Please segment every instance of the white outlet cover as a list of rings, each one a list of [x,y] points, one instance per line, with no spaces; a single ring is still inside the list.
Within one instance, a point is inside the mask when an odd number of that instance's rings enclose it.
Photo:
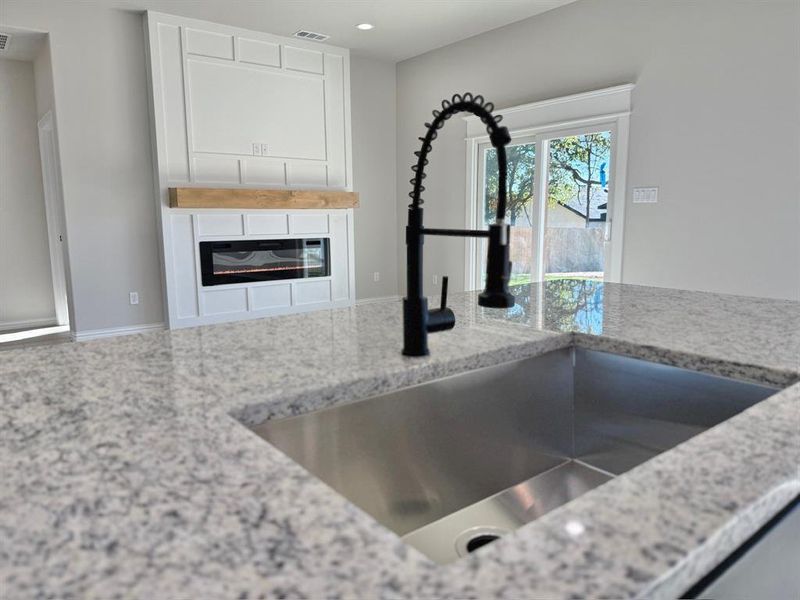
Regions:
[[[658,203],[658,187],[637,187],[633,189],[633,203]]]
[[[262,145],[258,143],[253,143],[252,145],[253,151],[253,155],[256,156],[261,156],[262,154]]]
[[[139,297],[137,292],[130,292],[129,298],[130,300],[130,304],[133,305],[137,305],[139,302]]]

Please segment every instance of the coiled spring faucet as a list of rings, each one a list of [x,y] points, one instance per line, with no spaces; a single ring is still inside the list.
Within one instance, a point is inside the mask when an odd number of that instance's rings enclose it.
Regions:
[[[451,100],[443,100],[440,110],[433,110],[434,121],[425,124],[427,131],[425,137],[420,137],[421,149],[415,153],[418,162],[411,167],[415,174],[410,183],[414,186],[409,195],[413,200],[408,208],[408,223],[406,229],[407,261],[407,292],[403,302],[404,340],[403,355],[423,356],[428,355],[427,333],[452,329],[456,323],[454,313],[446,306],[447,290],[447,277],[443,277],[440,309],[428,310],[427,298],[422,295],[423,237],[427,235],[488,238],[486,287],[479,297],[478,305],[496,308],[507,308],[514,305],[514,297],[507,291],[511,266],[509,255],[510,228],[505,222],[506,200],[506,174],[507,170],[505,146],[511,141],[508,129],[499,125],[501,117],[492,115],[493,103],[484,101],[483,96],[467,93],[454,95]],[[461,230],[424,228],[423,215],[421,194],[425,189],[421,182],[425,177],[424,168],[429,162],[427,158],[438,131],[453,114],[466,111],[478,116],[487,127],[492,146],[496,149],[499,169],[498,198],[495,223],[486,230]]]

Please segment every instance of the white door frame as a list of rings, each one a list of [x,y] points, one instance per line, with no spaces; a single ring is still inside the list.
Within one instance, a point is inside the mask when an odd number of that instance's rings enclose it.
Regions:
[[[66,268],[66,258],[64,248],[65,230],[62,210],[63,202],[60,175],[61,171],[56,139],[55,122],[52,111],[48,111],[38,122],[39,143],[43,181],[52,281],[57,325],[62,326],[69,326],[69,310]]]
[[[534,211],[541,223],[545,215],[546,205],[538,200],[546,197],[546,183],[544,175],[549,152],[544,152],[548,140],[580,132],[610,130],[612,134],[611,162],[613,174],[610,180],[605,238],[606,261],[604,279],[613,282],[623,282],[623,250],[629,127],[633,84],[620,86],[498,110],[505,118],[504,125],[508,126],[513,141],[534,138],[537,144],[535,179]],[[467,124],[466,152],[467,200],[467,225],[475,229],[482,188],[478,186],[481,178],[479,154],[481,149],[489,140],[482,123],[474,116],[465,117]],[[465,252],[465,281],[468,289],[475,289],[478,284],[474,262],[478,245],[468,237]],[[543,240],[534,226],[532,248],[542,256]],[[543,273],[536,269],[532,276],[535,281],[543,280]],[[536,260],[533,266],[540,265],[542,261]]]
[[[536,174],[541,176],[539,180],[545,187],[541,195],[536,195],[536,200],[547,197],[547,181],[544,174],[548,165],[545,161],[549,161],[549,142],[558,138],[609,131],[611,135],[610,161],[613,176],[609,178],[608,201],[604,234],[604,280],[617,282],[621,281],[622,242],[622,234],[612,240],[612,222],[619,220],[619,231],[623,232],[622,224],[624,216],[624,185],[622,186],[623,194],[621,211],[616,212],[617,198],[616,192],[618,188],[617,179],[619,172],[617,162],[620,155],[619,118],[608,122],[578,127],[572,127],[548,131],[539,137],[541,143],[537,147],[537,152],[541,151],[543,157],[541,173]],[[534,245],[542,257],[544,250],[544,240],[537,240],[539,245]],[[541,203],[540,209],[540,218],[545,219],[546,215],[546,208],[545,203]],[[542,260],[536,262],[540,268],[537,281],[543,280],[545,273],[541,272]],[[627,144],[627,132],[623,143]],[[627,158],[627,146],[623,150]]]

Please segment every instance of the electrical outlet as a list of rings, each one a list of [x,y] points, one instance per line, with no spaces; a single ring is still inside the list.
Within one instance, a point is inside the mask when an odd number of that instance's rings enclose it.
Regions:
[[[434,285],[437,285],[439,281],[438,282],[439,278],[438,275],[433,275],[432,277],[432,281]]]
[[[262,145],[258,143],[254,143],[252,144],[253,154],[255,156],[262,156]]]
[[[129,300],[131,305],[137,305],[139,302],[139,297],[138,292],[130,292],[129,296]]]
[[[380,273],[376,271],[376,272],[373,273],[373,281],[375,282],[379,282],[380,280]]]
[[[261,146],[261,155],[264,156],[268,156],[269,152],[268,151],[268,146],[266,143],[262,143]]]

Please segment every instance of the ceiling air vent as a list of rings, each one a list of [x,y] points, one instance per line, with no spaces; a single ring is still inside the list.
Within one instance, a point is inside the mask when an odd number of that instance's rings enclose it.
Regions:
[[[314,41],[318,42],[322,42],[328,40],[330,36],[328,35],[312,32],[305,30],[298,30],[292,35],[295,37],[301,39]]]
[[[0,33],[0,51],[6,50],[8,47],[10,43],[10,37],[8,34]]]

